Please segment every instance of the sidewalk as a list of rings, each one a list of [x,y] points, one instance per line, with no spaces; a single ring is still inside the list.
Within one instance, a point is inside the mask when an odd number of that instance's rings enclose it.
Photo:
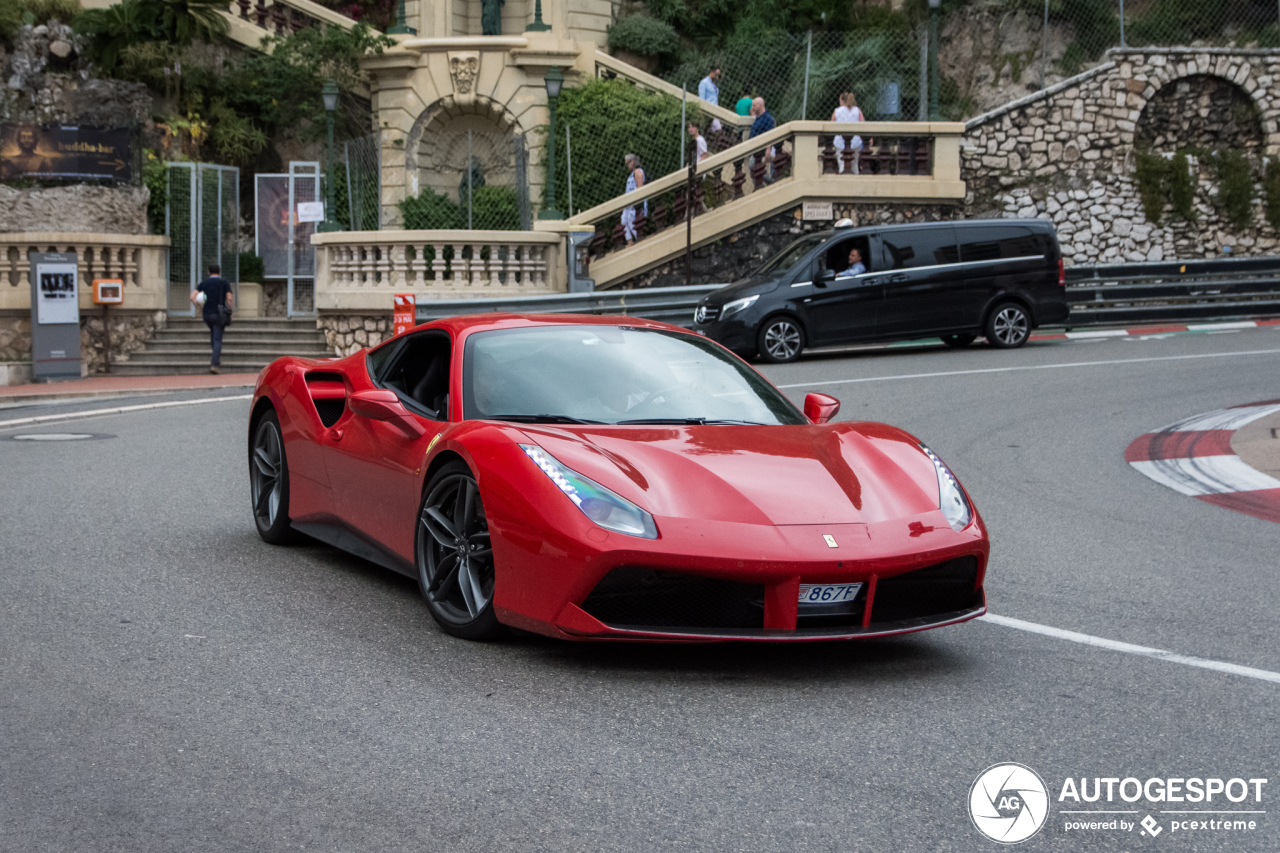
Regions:
[[[97,376],[83,379],[12,386],[0,386],[0,403],[34,401],[42,399],[111,396],[119,396],[134,393],[149,393],[254,386],[258,373],[213,374],[166,376]]]

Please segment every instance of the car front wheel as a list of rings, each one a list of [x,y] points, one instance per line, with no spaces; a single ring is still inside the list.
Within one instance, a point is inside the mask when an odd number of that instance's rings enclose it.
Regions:
[[[1025,309],[1017,303],[1007,302],[997,305],[989,314],[985,329],[986,337],[990,345],[996,348],[1014,348],[1022,346],[1028,340],[1031,327],[1031,321]]]
[[[757,337],[757,347],[759,356],[765,361],[771,363],[787,363],[795,360],[803,348],[805,341],[804,331],[796,320],[788,316],[779,316],[768,319],[761,327]]]
[[[464,463],[457,461],[444,466],[431,477],[420,511],[415,546],[419,585],[431,614],[444,631],[456,637],[476,640],[491,639],[503,633],[493,609],[495,582],[494,561],[488,526],[476,479]]]

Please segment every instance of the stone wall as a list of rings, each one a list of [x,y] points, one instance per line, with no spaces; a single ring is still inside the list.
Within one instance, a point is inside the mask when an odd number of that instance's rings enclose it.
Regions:
[[[327,345],[340,357],[350,355],[367,346],[373,347],[392,337],[394,333],[394,324],[390,312],[380,315],[321,315],[317,321],[317,327],[324,332]]]
[[[691,284],[728,283],[744,276],[803,234],[832,228],[835,220],[805,221],[801,218],[802,208],[798,206],[693,251]],[[861,204],[835,203],[834,208],[835,219],[850,218],[858,226],[889,223],[920,222],[963,218],[960,205],[918,204]],[[685,262],[683,256],[618,284],[619,289],[679,286],[685,284]]]
[[[1275,252],[1280,236],[1265,221],[1260,184],[1256,188],[1253,226],[1243,230],[1232,228],[1216,203],[1216,179],[1205,155],[1228,148],[1245,152],[1260,179],[1263,153],[1275,155],[1280,148],[1277,126],[1280,112],[1280,51],[1245,51],[1198,49],[1111,52],[1109,63],[968,122],[962,170],[967,186],[965,217],[1041,217],[1055,222],[1067,262],[1077,264],[1220,256],[1228,250],[1235,254]],[[1158,225],[1145,219],[1133,173],[1138,149],[1170,156],[1182,149],[1203,155],[1192,160],[1197,183],[1195,223],[1179,219],[1167,208]]]
[[[109,313],[112,364],[127,361],[130,354],[141,350],[147,341],[166,325],[168,315],[163,311],[131,312],[123,310]],[[0,362],[29,362],[33,359],[30,315],[0,314]],[[92,374],[102,373],[105,368],[102,318],[100,314],[81,314],[81,357],[87,373]]]
[[[145,187],[117,186],[96,186],[79,184],[69,186],[20,189],[0,184],[0,233],[43,232],[64,232],[130,234],[149,234],[146,214],[149,192]]]

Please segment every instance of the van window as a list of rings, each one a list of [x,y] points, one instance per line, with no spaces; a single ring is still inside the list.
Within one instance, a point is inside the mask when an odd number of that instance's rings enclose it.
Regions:
[[[949,225],[944,227],[885,232],[881,237],[883,261],[880,269],[905,269],[954,263],[959,260],[959,253],[955,241],[955,229]]]
[[[867,272],[872,271],[872,267],[868,237],[863,236],[832,243],[816,260],[817,266],[816,272],[827,270],[840,274],[850,268],[850,250],[854,248],[859,250],[862,264]]]
[[[981,226],[959,229],[961,261],[1001,260],[1031,256],[1044,257],[1049,251],[1047,234],[1033,231],[1029,228],[1016,226]]]
[[[770,259],[757,269],[756,274],[765,274],[784,271],[793,266],[826,238],[820,235],[811,235],[795,241]]]

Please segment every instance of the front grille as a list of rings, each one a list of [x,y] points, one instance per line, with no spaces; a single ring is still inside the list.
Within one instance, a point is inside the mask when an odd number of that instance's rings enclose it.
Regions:
[[[878,580],[872,603],[871,624],[893,622],[940,615],[973,608],[981,603],[980,593],[976,588],[978,564],[976,556],[967,556],[929,567]]]
[[[699,324],[704,324],[715,321],[718,317],[721,309],[717,306],[699,305],[695,311],[694,321]]]
[[[582,609],[605,624],[620,628],[658,628],[692,630],[763,630],[763,586],[676,572],[653,570],[640,567],[622,567],[611,572],[602,579],[582,603]]]

